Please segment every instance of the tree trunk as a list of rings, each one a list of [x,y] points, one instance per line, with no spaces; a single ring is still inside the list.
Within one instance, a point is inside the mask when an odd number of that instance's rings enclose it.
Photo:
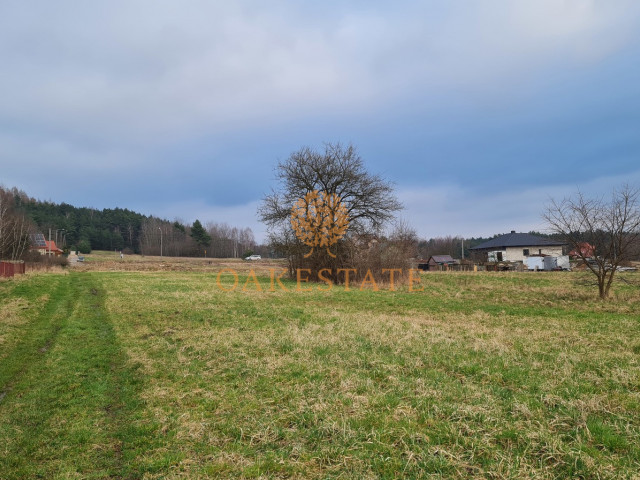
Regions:
[[[614,266],[614,270],[611,271],[609,275],[608,281],[606,282],[603,299],[609,298],[609,294],[615,272],[615,268],[618,268]]]
[[[607,299],[608,295],[608,291],[603,282],[599,282],[599,296],[601,300],[603,300]]]
[[[607,278],[606,273],[601,270],[599,271],[597,276],[599,292],[599,297],[601,300],[605,300],[607,298],[608,294],[608,290],[606,287],[606,280]]]

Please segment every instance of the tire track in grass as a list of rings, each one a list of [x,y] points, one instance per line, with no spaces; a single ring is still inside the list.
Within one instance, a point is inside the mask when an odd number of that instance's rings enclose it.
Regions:
[[[5,374],[12,388],[0,404],[0,436],[5,444],[0,449],[0,477],[5,478],[66,478],[70,477],[93,478],[138,478],[141,474],[135,471],[135,457],[148,442],[153,430],[135,419],[140,405],[137,397],[138,375],[127,364],[104,305],[105,294],[96,278],[89,273],[74,273],[63,278],[51,294],[51,305],[44,309],[31,332],[32,339],[25,339],[24,345],[14,351],[13,373]]]
[[[34,320],[25,326],[25,330],[20,340],[7,352],[3,352],[4,356],[0,365],[0,407],[3,400],[12,389],[15,382],[28,370],[29,366],[40,360],[53,343],[67,314],[73,307],[72,300],[68,294],[68,278],[60,276],[53,276],[49,279],[50,291],[50,297]],[[22,284],[12,292],[14,296],[29,298],[37,296],[33,292],[42,293],[39,285],[30,285]]]

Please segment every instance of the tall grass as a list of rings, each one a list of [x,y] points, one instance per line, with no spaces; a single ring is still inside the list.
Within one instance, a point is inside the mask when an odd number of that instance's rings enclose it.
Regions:
[[[422,276],[423,292],[333,288],[328,291],[299,292],[292,282],[284,281],[289,290],[269,291],[269,276],[257,277],[264,287],[223,291],[215,271],[80,272],[57,277],[48,289],[43,275],[0,285],[0,297],[14,306],[11,323],[2,322],[0,360],[14,366],[0,384],[0,436],[6,439],[0,462],[1,477],[18,478],[28,476],[156,478],[631,478],[640,470],[640,292],[631,284],[618,284],[614,301],[602,303],[577,283],[575,274],[431,274]],[[222,286],[230,290],[232,277],[222,276]],[[246,284],[247,275],[239,274],[239,286]]]

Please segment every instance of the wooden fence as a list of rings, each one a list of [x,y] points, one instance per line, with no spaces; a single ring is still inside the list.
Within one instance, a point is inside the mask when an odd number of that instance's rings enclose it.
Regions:
[[[0,264],[0,277],[12,277],[16,274],[25,274],[25,262],[6,262],[2,261]]]
[[[429,269],[421,269],[429,272],[438,271],[458,272],[462,271],[469,272],[478,271],[484,268],[482,267],[471,264],[444,264],[442,265],[429,265]]]

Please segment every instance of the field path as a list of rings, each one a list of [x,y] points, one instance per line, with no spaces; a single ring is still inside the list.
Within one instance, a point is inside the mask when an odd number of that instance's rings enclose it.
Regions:
[[[99,283],[88,274],[76,273],[69,275],[49,276],[47,285],[34,288],[26,284],[16,287],[26,300],[35,293],[39,294],[48,289],[47,300],[37,307],[25,327],[20,339],[10,351],[0,351],[3,366],[0,370],[0,437],[3,441],[0,469],[1,478],[67,478],[71,477],[112,478],[137,477],[127,470],[124,445],[137,437],[131,415],[137,406],[133,372],[126,370],[125,360],[104,307],[104,294]]]

